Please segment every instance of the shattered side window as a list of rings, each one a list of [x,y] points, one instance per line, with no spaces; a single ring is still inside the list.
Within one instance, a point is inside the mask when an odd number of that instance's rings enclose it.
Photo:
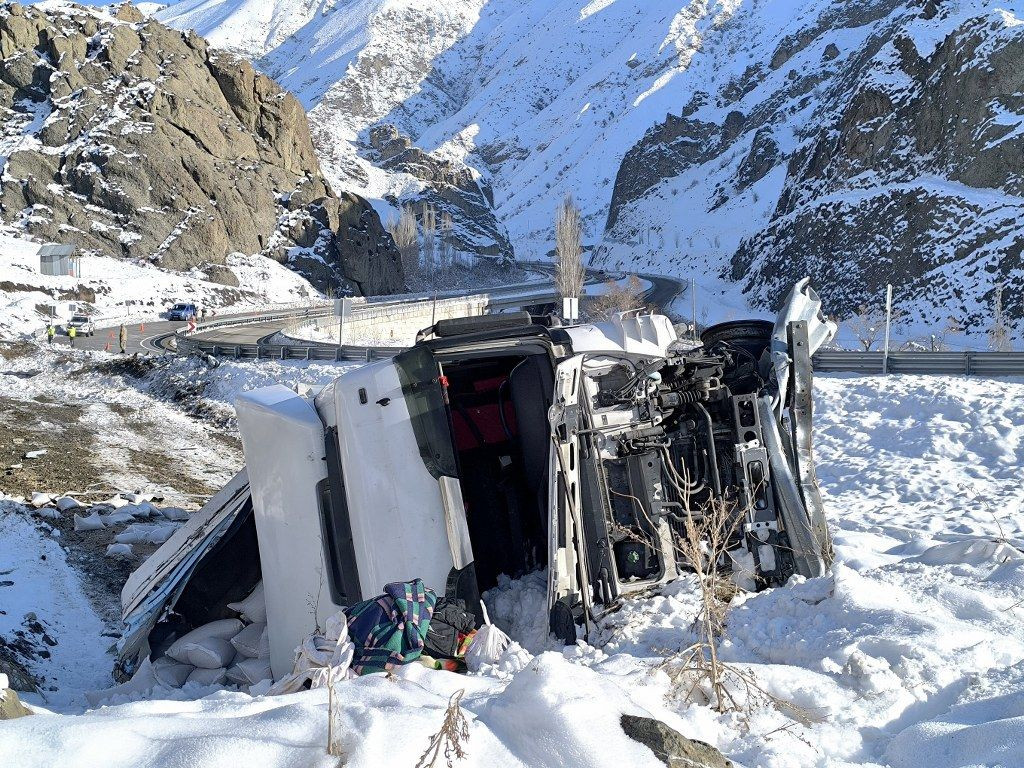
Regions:
[[[436,478],[443,476],[458,477],[445,391],[442,385],[440,368],[429,349],[422,347],[414,347],[394,358],[399,374],[415,437],[426,468]]]

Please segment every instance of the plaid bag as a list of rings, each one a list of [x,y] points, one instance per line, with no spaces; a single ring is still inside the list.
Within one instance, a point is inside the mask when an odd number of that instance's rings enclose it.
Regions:
[[[396,582],[385,586],[383,595],[354,605],[347,609],[349,637],[356,647],[352,668],[358,675],[384,671],[415,661],[422,653],[430,621],[437,598],[433,591],[425,587],[420,578],[409,582]]]

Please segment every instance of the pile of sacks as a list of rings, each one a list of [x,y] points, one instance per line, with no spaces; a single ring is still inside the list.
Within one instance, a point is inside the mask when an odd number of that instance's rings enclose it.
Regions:
[[[197,683],[201,685],[235,684],[245,690],[272,677],[266,619],[266,607],[262,581],[244,601],[228,604],[228,608],[239,613],[241,618],[231,618],[214,621],[196,628],[176,640],[152,666],[153,674],[158,682],[168,687],[180,688],[187,683]]]

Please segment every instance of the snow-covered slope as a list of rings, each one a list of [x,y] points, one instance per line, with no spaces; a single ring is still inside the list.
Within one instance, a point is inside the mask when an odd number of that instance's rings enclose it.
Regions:
[[[41,275],[38,253],[39,244],[0,226],[0,340],[32,335],[42,330],[53,316],[59,324],[65,322],[73,312],[84,310],[95,316],[97,325],[153,319],[175,302],[185,300],[216,311],[258,309],[270,305],[318,300],[324,298],[305,278],[272,259],[258,255],[229,257],[225,266],[235,285],[226,285],[224,275],[220,273],[218,282],[199,269],[183,273],[98,255],[81,256],[80,277]]]
[[[367,128],[391,123],[434,156],[469,166],[493,192],[493,211],[522,258],[549,251],[554,206],[570,193],[584,210],[586,239],[603,247],[603,263],[708,277],[712,287],[738,282],[754,306],[774,302],[794,274],[811,273],[838,313],[877,299],[886,281],[898,284],[897,305],[924,323],[944,322],[949,314],[976,325],[986,322],[996,282],[1019,296],[1021,240],[1017,225],[1022,163],[1017,49],[1024,34],[1018,2],[997,0],[628,0],[445,0],[426,4],[404,0],[328,0],[311,13],[303,0],[273,0],[262,13],[307,20],[281,44],[249,44],[238,0],[188,0],[163,12],[172,24],[192,24],[230,46],[245,48],[311,108],[318,149],[331,178],[379,200],[422,195],[423,181],[376,167],[367,145]],[[1016,299],[1003,299],[1014,315],[1023,311]]]
[[[831,376],[816,381],[816,447],[819,475],[836,544],[836,566],[827,576],[735,598],[720,647],[723,659],[748,671],[764,690],[792,704],[777,708],[755,693],[748,713],[714,713],[684,681],[673,684],[662,663],[667,655],[694,642],[693,623],[700,607],[692,575],[673,582],[656,594],[638,597],[604,618],[585,644],[548,653],[529,630],[545,620],[535,574],[490,599],[494,617],[528,646],[479,675],[461,675],[409,665],[392,677],[379,674],[336,683],[332,723],[348,766],[414,765],[441,726],[450,696],[460,690],[469,733],[460,767],[662,766],[622,736],[617,714],[648,712],[686,735],[713,744],[738,765],[768,768],[951,768],[1024,765],[1024,623],[1024,516],[1019,474],[1024,458],[1024,381],[901,376],[878,378]],[[21,768],[222,766],[241,753],[260,766],[336,766],[339,759],[326,756],[329,695],[322,689],[282,697],[254,696],[192,684],[181,690],[159,689],[132,703],[121,695],[88,713],[67,704],[57,716],[40,715],[0,725],[0,763]],[[65,697],[95,680],[64,665],[76,641],[62,613],[79,593],[60,547],[34,534],[26,511],[0,507],[0,528],[56,561],[48,581],[41,578],[37,560],[0,544],[0,573],[8,571],[5,604],[32,611],[66,648],[34,669],[59,684]],[[253,363],[234,362],[207,372],[196,361],[176,361],[172,370],[204,378],[220,398],[267,375]],[[94,672],[108,643],[94,618],[82,622],[82,631],[94,644],[82,658]],[[277,374],[318,382],[325,370],[280,363]],[[0,396],[33,384],[0,376]],[[0,631],[18,624],[19,616],[0,621]],[[524,613],[532,605],[539,609],[539,622]],[[3,370],[25,368],[25,361],[11,361]],[[45,350],[35,365],[53,365]]]

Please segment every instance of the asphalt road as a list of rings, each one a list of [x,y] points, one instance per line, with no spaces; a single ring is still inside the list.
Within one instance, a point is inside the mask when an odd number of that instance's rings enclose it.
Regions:
[[[147,347],[143,342],[171,334],[188,324],[182,321],[155,321],[143,323],[134,323],[125,326],[127,338],[126,353],[153,352],[153,347]],[[119,352],[119,335],[120,325],[107,328],[97,328],[93,336],[78,335],[75,340],[75,347],[88,350]],[[70,339],[59,330],[53,343],[68,346]]]
[[[127,354],[173,351],[166,348],[162,342],[176,331],[187,326],[187,322],[158,320],[151,322],[126,325],[127,337],[126,350]],[[228,346],[239,344],[255,344],[275,334],[295,318],[287,320],[256,322],[244,325],[212,328],[195,336],[196,338]],[[662,276],[645,274],[639,276],[652,284],[647,293],[647,301],[660,307],[668,307],[675,298],[686,289],[686,284],[682,281]],[[93,336],[77,336],[74,346],[85,350],[119,352],[118,340],[120,325],[108,328],[98,328]],[[261,316],[261,311],[226,315],[218,315],[216,319],[233,319],[242,320]],[[69,343],[68,337],[58,333],[53,343],[65,345]]]

